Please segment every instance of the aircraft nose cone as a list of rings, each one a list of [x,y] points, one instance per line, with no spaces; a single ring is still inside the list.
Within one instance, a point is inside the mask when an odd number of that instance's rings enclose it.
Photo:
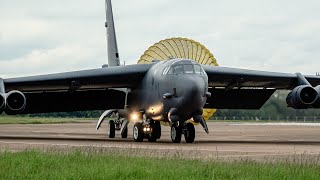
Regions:
[[[200,97],[198,96],[202,96],[204,95],[205,85],[205,84],[203,80],[204,79],[198,78],[194,79],[193,79],[189,82],[188,83],[186,89],[186,96],[189,96],[187,97],[191,99],[198,98]]]
[[[182,100],[180,103],[180,108],[178,109],[182,109],[188,113],[192,113],[197,110],[203,107],[204,103],[205,83],[203,79],[201,78],[193,78],[188,81],[187,81],[184,86],[184,91]]]

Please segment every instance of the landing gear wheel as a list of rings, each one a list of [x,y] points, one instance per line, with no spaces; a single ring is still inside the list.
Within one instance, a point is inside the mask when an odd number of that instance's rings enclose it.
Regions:
[[[181,127],[176,125],[172,125],[171,128],[171,138],[173,143],[180,143],[181,141],[182,131]]]
[[[150,125],[152,129],[152,133],[150,135],[149,133],[148,140],[150,142],[156,142],[157,139],[160,139],[161,135],[161,126],[159,121],[152,121],[151,120]]]
[[[185,129],[186,127],[186,131],[184,132],[185,140],[187,143],[193,143],[195,138],[195,129],[193,124],[191,123],[187,123]]]
[[[155,133],[155,137],[156,135],[157,139],[160,139],[161,137],[161,125],[159,121],[155,121],[155,125],[154,127]]]
[[[127,138],[128,136],[128,127],[126,127],[128,126],[124,127],[124,129],[122,133],[121,134],[122,139],[123,138]]]
[[[109,138],[115,138],[115,122],[112,120],[110,120],[108,126],[108,132]]]
[[[144,134],[145,135],[143,131],[143,124],[141,122],[137,122],[137,124],[136,122],[133,128],[133,137],[135,142],[142,142],[144,138]]]

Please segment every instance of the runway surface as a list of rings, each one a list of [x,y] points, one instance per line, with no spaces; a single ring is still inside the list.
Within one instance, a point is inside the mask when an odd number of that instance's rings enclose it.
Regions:
[[[69,124],[31,125],[0,125],[0,149],[17,151],[36,148],[37,149],[60,148],[66,150],[73,148],[90,148],[102,150],[125,151],[135,152],[138,154],[159,155],[177,155],[195,158],[199,157],[206,158],[215,158],[230,159],[245,158],[257,160],[302,156],[311,158],[320,157],[320,125],[311,123],[310,124],[304,123],[300,124],[296,123],[222,123],[208,122],[210,134],[205,133],[201,126],[196,126],[196,141],[192,144],[188,144],[183,141],[181,144],[172,144],[170,137],[170,128],[162,126],[162,139],[155,143],[150,143],[146,140],[142,143],[133,142],[132,135],[132,125],[130,123],[128,139],[121,139],[118,132],[115,139],[108,139],[106,133],[106,122],[99,131],[95,130],[95,121],[89,122]]]

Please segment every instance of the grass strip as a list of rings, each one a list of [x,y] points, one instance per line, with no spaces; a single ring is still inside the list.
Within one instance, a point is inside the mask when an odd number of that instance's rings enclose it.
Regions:
[[[84,120],[91,120],[93,119],[85,118],[48,118],[32,117],[28,117],[10,116],[0,116],[0,124],[51,124],[70,123],[76,123],[81,122]]]
[[[25,151],[16,153],[10,152],[4,152],[0,153],[0,179],[261,179],[291,179],[320,179],[320,166],[318,165],[305,163],[301,164],[284,162],[274,163],[248,161],[226,162],[213,161],[193,160],[176,157],[164,158],[166,157],[147,157],[131,156],[130,154],[110,153],[91,153],[80,151],[62,152]]]

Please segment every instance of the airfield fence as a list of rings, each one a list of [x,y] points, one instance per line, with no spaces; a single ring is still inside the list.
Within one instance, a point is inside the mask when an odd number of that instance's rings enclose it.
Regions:
[[[260,117],[256,116],[252,117],[238,116],[230,116],[232,117],[224,116],[213,116],[215,117],[211,117],[210,120],[217,121],[266,121],[275,122],[273,121],[280,122],[316,122],[320,123],[320,116],[297,116],[291,117],[293,116],[279,117]]]

